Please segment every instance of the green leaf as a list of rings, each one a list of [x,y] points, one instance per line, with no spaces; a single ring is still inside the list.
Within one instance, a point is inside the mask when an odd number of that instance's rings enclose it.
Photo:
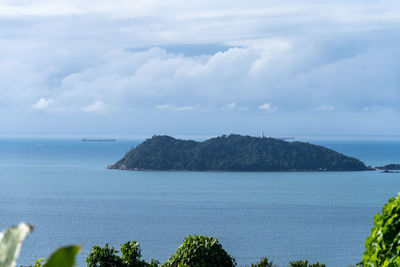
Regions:
[[[21,223],[17,226],[11,227],[7,229],[0,233],[0,266],[5,267],[12,267],[16,266],[16,261],[18,257],[22,244],[22,242],[26,237],[33,229],[33,226],[25,223]]]
[[[370,236],[366,240],[365,245],[366,249],[362,258],[363,266],[393,266],[398,260],[400,263],[399,245],[400,247],[400,192],[395,198],[391,198],[388,203],[383,206],[381,214],[376,214],[374,218],[374,223],[375,225],[371,232]]]
[[[76,265],[75,259],[76,255],[80,252],[81,248],[82,247],[74,245],[72,246],[62,247],[56,250],[50,257],[46,264],[46,267],[71,267]]]

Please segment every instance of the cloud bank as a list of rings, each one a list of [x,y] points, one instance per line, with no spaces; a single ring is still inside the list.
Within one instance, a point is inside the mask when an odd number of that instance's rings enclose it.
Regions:
[[[145,133],[154,132],[158,128],[145,122],[175,120],[177,125],[158,124],[162,131],[186,131],[189,125],[194,132],[206,127],[210,132],[239,131],[256,128],[261,124],[273,125],[278,132],[303,132],[310,129],[310,124],[321,125],[330,132],[334,129],[338,133],[398,133],[400,127],[386,125],[381,121],[399,116],[400,89],[398,33],[400,4],[394,1],[373,2],[341,1],[288,1],[284,4],[277,1],[250,1],[247,5],[223,1],[216,3],[207,1],[201,5],[179,1],[149,1],[145,3],[122,1],[112,5],[105,1],[56,1],[21,2],[17,5],[8,0],[0,4],[0,76],[0,108],[3,112],[0,118],[10,131],[35,130],[34,123],[23,128],[11,122],[16,120],[37,121],[41,117],[71,125],[65,128],[85,131],[85,117],[93,123],[88,129],[108,130],[101,125],[102,120],[127,121],[126,114]],[[116,127],[115,131],[130,132],[132,128]],[[71,123],[66,117],[77,119],[83,123]],[[52,127],[41,124],[40,129],[51,131]],[[379,130],[372,129],[369,124],[379,125]],[[193,120],[201,123],[201,127],[192,125]],[[344,125],[335,129],[339,121]]]

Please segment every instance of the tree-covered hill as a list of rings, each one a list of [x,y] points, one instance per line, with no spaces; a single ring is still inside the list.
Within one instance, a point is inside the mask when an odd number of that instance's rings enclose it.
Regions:
[[[384,166],[378,167],[376,167],[376,169],[383,170],[400,170],[400,164],[389,164]]]
[[[217,137],[201,142],[176,139],[169,136],[153,136],[131,150],[120,160],[108,168],[115,169],[148,170],[180,170],[203,171],[359,171],[369,169],[360,161],[324,147],[302,142],[289,142],[273,138],[244,136],[232,134],[228,136]]]

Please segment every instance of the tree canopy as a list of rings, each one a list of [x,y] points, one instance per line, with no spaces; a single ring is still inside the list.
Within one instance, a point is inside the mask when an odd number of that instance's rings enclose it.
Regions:
[[[182,245],[178,249],[162,267],[198,267],[209,266],[232,267],[236,266],[236,262],[234,258],[229,255],[222,247],[217,238],[198,235],[190,236],[186,237]]]

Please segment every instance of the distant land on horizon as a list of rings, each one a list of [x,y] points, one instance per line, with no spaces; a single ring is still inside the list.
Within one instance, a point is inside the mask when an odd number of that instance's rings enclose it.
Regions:
[[[359,171],[370,170],[364,163],[355,158],[347,156],[325,147],[297,141],[291,142],[269,137],[256,137],[231,134],[209,139],[203,142],[177,139],[169,136],[153,136],[132,149],[120,160],[107,167],[111,169],[129,170],[188,171],[252,171],[257,172],[266,171]]]
[[[376,167],[375,168],[379,170],[400,170],[400,164],[388,164],[388,165]]]

